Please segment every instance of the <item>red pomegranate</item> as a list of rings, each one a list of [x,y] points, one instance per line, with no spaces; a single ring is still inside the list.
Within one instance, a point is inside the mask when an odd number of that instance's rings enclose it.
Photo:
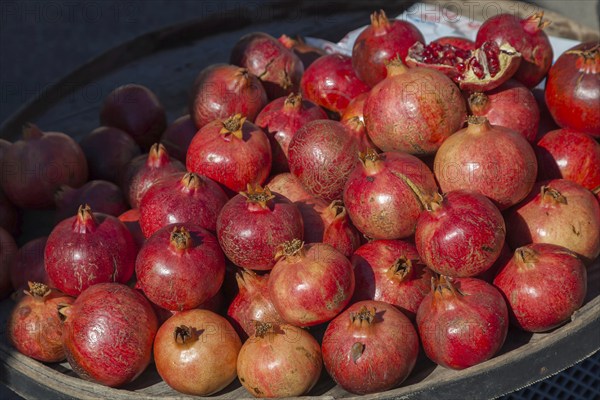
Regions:
[[[172,157],[181,162],[185,163],[187,151],[192,140],[198,130],[195,125],[189,114],[187,114],[178,118],[170,125],[166,129],[160,139],[161,143]]]
[[[320,213],[324,223],[324,228],[322,242],[330,245],[339,251],[347,257],[350,257],[361,244],[361,236],[359,232],[353,225],[341,200],[334,200],[331,204]]]
[[[44,256],[44,252],[48,238],[44,236],[25,243],[18,251],[15,255],[13,260],[9,268],[11,285],[17,292],[25,290],[29,287],[28,282],[36,282],[52,286],[45,269]]]
[[[141,230],[139,223],[140,214],[138,209],[131,209],[118,216],[119,220],[124,223],[124,224],[130,232],[139,249],[146,239]]]
[[[60,221],[75,214],[81,204],[87,204],[97,212],[114,216],[118,216],[127,210],[128,206],[122,191],[117,185],[111,182],[102,180],[93,180],[76,189],[66,185],[61,186],[55,194],[56,214],[56,220]]]
[[[440,37],[432,41],[431,43],[436,43],[443,46],[446,45],[450,45],[456,48],[463,50],[476,50],[475,42],[471,40],[464,37],[456,36],[443,36],[445,37]]]
[[[0,301],[11,293],[13,288],[11,283],[10,272],[11,265],[15,256],[18,252],[18,248],[12,235],[2,228],[0,228]]]

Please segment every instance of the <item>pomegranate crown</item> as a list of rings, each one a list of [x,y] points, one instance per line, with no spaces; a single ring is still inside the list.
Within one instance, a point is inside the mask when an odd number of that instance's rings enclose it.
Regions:
[[[267,207],[267,203],[271,200],[275,198],[268,186],[266,186],[263,188],[258,184],[253,185],[248,183],[246,192],[240,192],[240,196],[241,195],[246,198],[248,203],[254,203],[259,205],[266,210]]]

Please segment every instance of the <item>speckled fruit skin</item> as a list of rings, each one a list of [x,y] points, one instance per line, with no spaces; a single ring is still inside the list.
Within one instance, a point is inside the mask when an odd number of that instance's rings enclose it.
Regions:
[[[545,180],[559,178],[567,179],[575,182],[590,190],[594,190],[600,186],[600,144],[589,135],[568,129],[558,129],[547,133],[539,140],[535,149],[538,160],[539,170],[539,180]]]
[[[179,313],[168,319],[160,328],[157,333],[154,345],[154,357],[157,370],[160,375],[167,384],[179,392],[192,395],[207,396],[221,390],[231,383],[237,376],[236,369],[238,354],[242,344],[234,329],[224,317],[207,310],[199,310],[195,309]],[[194,329],[199,335],[197,340],[190,339],[187,343],[180,344],[174,334],[175,329],[180,326],[186,326]]]
[[[192,173],[177,173],[164,178],[148,189],[140,203],[140,216],[139,221],[141,229],[145,237],[149,237],[159,229],[169,224],[190,222],[212,232],[216,232],[216,223],[219,212],[229,199],[218,184],[209,178]]]
[[[301,90],[304,97],[312,101],[318,105],[332,112],[339,114],[343,114],[351,100],[361,94],[369,91],[370,87],[357,77],[353,68],[351,57],[339,54],[330,54],[322,56],[312,63],[305,71],[301,80]]]
[[[600,254],[600,206],[591,192],[575,182],[563,179],[557,179],[539,183],[534,188],[530,196],[511,211],[506,220],[507,228],[507,239],[510,246],[514,249],[530,243],[549,243],[565,247],[578,255],[588,264]]]
[[[254,336],[244,343],[238,356],[237,369],[240,382],[253,397],[266,398],[300,396],[309,392],[319,379],[322,369],[322,356],[319,344],[311,334],[304,330],[291,325],[280,325],[274,327],[264,335]]]
[[[152,345],[158,326],[157,319],[150,303],[141,293],[122,284],[114,283],[96,284],[85,290],[70,307],[63,311],[66,315],[63,332],[65,350],[69,364],[81,378],[112,387],[121,386],[132,381],[146,369],[152,359]]]
[[[267,206],[264,208],[258,204],[250,202],[241,194],[233,197],[223,208],[217,219],[217,233],[218,239],[226,256],[237,266],[254,270],[271,270],[275,264],[275,255],[279,246],[286,241],[303,237],[303,225],[302,216],[297,207],[282,195],[274,193],[275,198],[267,202]]]
[[[356,156],[358,152],[358,142],[352,137],[348,135],[345,127],[339,121],[325,120],[319,120],[310,122],[299,129],[289,145],[289,164],[291,173],[298,178],[306,190],[312,195],[320,198],[329,203],[334,200],[341,199],[344,185],[354,166],[358,161]]]
[[[12,235],[4,229],[0,227],[0,299],[2,299],[10,294],[13,288],[11,284],[10,273],[10,267],[13,260],[18,251],[18,248]]]
[[[402,62],[406,58],[409,48],[416,42],[425,43],[425,39],[417,27],[408,21],[393,19],[389,21],[382,9],[381,11],[371,14],[371,24],[359,34],[354,43],[352,51],[352,65],[358,77],[372,88],[387,76],[386,62],[398,57]]]
[[[323,358],[326,369],[333,379],[344,389],[355,394],[366,394],[385,391],[400,385],[410,374],[415,366],[419,350],[419,339],[414,326],[406,316],[392,305],[376,301],[361,301],[352,305],[332,321],[327,328],[322,343]],[[371,323],[357,319],[352,322],[351,313],[359,313],[363,307],[375,310],[375,318]]]
[[[444,367],[454,369],[464,369],[490,359],[500,350],[507,336],[509,321],[508,309],[502,294],[492,285],[476,278],[456,278],[448,285],[447,278],[443,277],[436,283],[432,283],[432,290],[422,302],[417,313],[417,325],[422,344],[426,354],[431,360]]]
[[[481,116],[485,116],[492,125],[500,125],[515,130],[525,137],[530,143],[534,142],[537,136],[540,117],[540,111],[534,96],[530,90],[522,84],[515,80],[511,79],[497,88],[483,93],[475,93],[470,96],[468,100],[468,104],[472,115]]]
[[[273,304],[283,319],[292,325],[304,327],[317,325],[332,319],[337,315],[349,304],[355,288],[355,280],[351,262],[340,252],[331,246],[323,243],[306,244],[298,253],[280,259],[271,271],[269,281],[269,291]]]
[[[443,197],[431,203],[428,210],[422,213],[417,222],[415,236],[415,243],[422,260],[429,268],[439,274],[454,277],[470,277],[478,275],[490,268],[499,256],[506,237],[506,229],[504,219],[497,207],[486,197],[478,193],[464,190],[446,192]]]
[[[137,285],[152,302],[168,310],[179,311],[195,308],[214,296],[219,290],[223,282],[225,273],[225,259],[215,236],[204,229],[190,223],[182,224],[178,223],[165,226],[156,232],[144,243],[137,256],[135,268],[137,279]],[[174,229],[181,231],[183,227],[189,233],[190,237],[186,243],[178,247],[177,237],[173,238],[177,233]]]
[[[186,164],[188,171],[207,176],[235,193],[245,190],[248,184],[264,184],[270,173],[272,161],[271,147],[267,135],[257,126],[238,114],[229,118],[216,120],[204,126],[193,138],[188,149]],[[238,132],[230,131],[221,131],[228,129],[223,126],[234,117],[241,125],[239,132],[240,137],[236,136]]]
[[[161,144],[163,144],[171,156],[181,162],[185,163],[188,146],[198,130],[188,113],[176,119],[172,124],[168,126],[161,137]]]
[[[434,172],[443,194],[455,190],[463,189],[476,191],[490,198],[501,211],[524,199],[530,192],[534,185],[537,174],[537,162],[533,148],[519,133],[504,127],[490,125],[485,117],[472,117],[467,128],[461,130],[453,135],[444,142],[437,153],[434,160]]]
[[[421,160],[409,154],[398,152],[387,152],[379,155],[371,154],[375,160],[366,160],[357,163],[345,184],[343,195],[343,200],[351,220],[358,230],[368,237],[375,239],[394,239],[405,238],[414,234],[417,221],[424,207],[410,185],[420,192],[419,196],[425,197],[434,195],[438,189],[433,174]]]
[[[531,332],[545,332],[563,324],[570,319],[571,315],[583,304],[587,289],[587,274],[586,267],[576,255],[563,247],[551,244],[533,243],[516,250],[512,259],[500,272],[494,280],[494,285],[503,293],[511,311],[512,322],[521,329]]]
[[[413,244],[405,241],[395,240],[375,240],[365,244],[356,250],[351,259],[354,269],[356,284],[353,301],[370,300],[382,301],[396,306],[410,318],[414,319],[419,306],[424,297],[430,292],[432,273],[420,260],[419,254]]]
[[[600,113],[597,108],[600,100],[600,48],[597,42],[589,42],[577,45],[563,53],[550,69],[545,88],[545,100],[553,119],[562,127],[590,134],[596,138],[600,138]]]
[[[268,102],[266,92],[259,79],[244,68],[226,64],[213,64],[201,71],[194,83],[190,100],[189,109],[190,116],[198,129],[217,119],[225,118],[239,112],[253,122],[260,111]]]
[[[372,88],[364,107],[364,116],[368,135],[375,145],[383,151],[400,151],[420,155],[433,154],[440,146],[444,140],[462,127],[466,113],[466,103],[460,91],[451,79],[440,72],[429,68],[407,68],[401,64],[392,70],[388,66],[388,77]]]

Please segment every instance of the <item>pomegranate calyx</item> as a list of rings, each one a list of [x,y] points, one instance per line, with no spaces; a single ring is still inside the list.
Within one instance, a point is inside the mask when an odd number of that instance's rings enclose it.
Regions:
[[[475,92],[470,95],[468,99],[468,104],[470,109],[473,114],[478,115],[486,113],[488,107],[490,103],[489,98],[485,93],[481,92]]]
[[[386,68],[387,73],[387,77],[391,77],[395,76],[400,75],[408,71],[408,67],[405,64],[400,58],[400,56],[398,56],[384,63]]]
[[[530,265],[534,263],[538,260],[537,252],[531,248],[526,246],[515,249],[515,257],[518,263],[519,267]]]
[[[158,168],[164,166],[170,162],[170,157],[166,149],[161,143],[156,143],[151,146],[148,156],[147,160],[146,165],[151,168]]]
[[[340,200],[333,200],[328,207],[327,210],[333,215],[334,219],[339,219],[344,218],[347,214],[346,208],[344,206],[342,201]]]
[[[241,268],[243,269],[238,270],[235,275],[237,284],[240,291],[254,291],[255,286],[253,283],[258,279],[256,273],[251,270],[245,268]]]
[[[350,324],[355,327],[360,328],[367,327],[371,326],[375,320],[376,312],[376,307],[370,308],[366,308],[368,307],[364,306],[357,312],[350,312]]]
[[[174,227],[170,235],[170,244],[174,249],[178,251],[182,251],[188,249],[192,246],[192,239],[190,234],[188,230],[183,226],[179,227]]]
[[[198,174],[192,172],[188,172],[182,177],[181,182],[183,189],[188,192],[192,192],[204,186],[204,183]]]
[[[289,259],[293,257],[304,256],[304,242],[297,238],[290,241],[287,241],[281,244],[275,256],[275,260],[280,260],[278,259],[284,258]]]
[[[246,117],[244,117],[240,114],[235,114],[221,122],[223,126],[219,133],[225,138],[228,139],[232,136],[236,138],[242,140],[243,136],[242,128],[245,121],[246,121]]]
[[[521,21],[521,24],[526,32],[533,34],[540,30],[544,29],[551,24],[551,21],[543,19],[544,14],[543,10],[539,12],[535,13]]]
[[[290,50],[294,48],[298,43],[298,41],[285,34],[282,34],[278,39],[279,42],[285,47]]]
[[[43,299],[51,293],[51,289],[46,284],[38,282],[34,282],[28,281],[29,290],[24,290],[25,294],[27,294],[35,298]]]
[[[377,173],[381,171],[384,167],[383,162],[385,156],[379,155],[376,150],[372,148],[368,148],[366,151],[358,153],[358,157],[362,164],[365,169],[365,171],[368,175],[372,175]]]
[[[241,195],[247,199],[247,203],[253,205],[257,205],[261,209],[267,209],[269,201],[275,198],[268,186],[266,186],[263,188],[257,184],[255,185],[247,184],[247,192],[240,192]]]
[[[376,36],[387,33],[385,32],[390,28],[390,23],[384,11],[380,9],[379,11],[375,11],[370,15],[371,25],[373,27]]]
[[[424,209],[430,212],[434,212],[440,209],[444,200],[444,198],[442,194],[436,192],[432,197],[426,204]]]
[[[60,320],[63,322],[68,318],[71,312],[71,305],[66,303],[59,303],[57,306],[58,315]]]
[[[484,133],[492,129],[492,127],[488,120],[485,116],[470,115],[466,118],[468,123],[467,132],[473,134],[477,134]]]
[[[413,274],[414,269],[413,266],[413,262],[405,256],[400,256],[402,257],[397,258],[390,268],[386,272],[388,278],[396,280],[400,282],[410,278]]]
[[[192,341],[198,340],[200,335],[203,331],[199,331],[195,328],[184,325],[180,325],[175,328],[174,333],[174,339],[176,343],[180,345],[184,345]]]
[[[359,342],[355,342],[352,346],[350,351],[352,358],[353,362],[356,364],[358,360],[362,355],[366,346],[363,343]]]
[[[464,295],[453,283],[453,278],[442,275],[438,277],[432,277],[432,284],[431,289],[434,294],[434,300],[437,298],[456,298]]]
[[[580,71],[587,74],[596,74],[600,73],[600,42],[591,48],[586,50],[569,50],[564,53],[567,54],[577,55],[576,68]]]
[[[567,205],[568,203],[567,198],[559,192],[559,191],[548,186],[543,185],[541,188],[541,195],[543,203],[548,203],[556,205],[559,204],[563,204]]]
[[[283,105],[284,110],[288,112],[292,111],[297,112],[301,110],[302,102],[302,97],[301,93],[297,92],[299,93],[290,93],[284,102],[284,107]]]
[[[23,139],[27,140],[38,139],[44,136],[44,134],[37,125],[29,122],[25,123],[22,129],[22,133]]]
[[[73,231],[79,233],[85,233],[92,232],[97,227],[98,223],[89,205],[85,204],[86,205],[80,205],[77,212],[76,217],[73,223]]]

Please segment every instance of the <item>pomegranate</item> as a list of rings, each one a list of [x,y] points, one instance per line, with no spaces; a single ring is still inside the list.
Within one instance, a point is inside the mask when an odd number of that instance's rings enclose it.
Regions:
[[[510,248],[506,240],[503,246],[497,259],[491,267],[482,273],[474,277],[484,280],[489,283],[492,283],[494,279],[502,268],[511,260],[513,256],[513,252]]]
[[[302,327],[313,326],[329,321],[337,315],[349,304],[355,288],[355,282],[352,264],[343,254],[331,246],[323,243],[317,243],[305,245],[298,238],[281,244],[277,257],[277,261],[270,274],[268,285],[271,300],[279,314],[285,321],[293,325]]]
[[[475,42],[471,40],[464,37],[454,36],[443,36],[445,37],[440,37],[432,41],[431,43],[436,43],[443,46],[446,45],[450,45],[456,48],[463,50],[467,50],[472,51],[476,49]]]
[[[3,228],[14,235],[18,234],[20,230],[20,219],[19,212],[15,206],[9,200],[4,193],[0,187],[0,227]]]
[[[362,93],[369,91],[369,86],[359,79],[356,75],[352,65],[352,58],[341,54],[329,54],[319,58],[310,65],[305,71],[301,80],[301,90],[304,97],[335,114],[339,115],[343,114],[350,101]]]
[[[303,238],[303,225],[302,216],[296,206],[283,196],[276,193],[272,193],[268,187],[252,186],[248,184],[248,190],[233,197],[223,208],[217,219],[217,234],[219,242],[226,256],[238,267],[256,270],[271,270],[276,262],[275,257],[280,244],[295,238]]]
[[[232,326],[228,323],[226,319],[210,311],[194,309],[179,313],[170,318],[161,326],[156,335],[154,346],[154,357],[157,370],[163,380],[172,388],[182,393],[201,396],[207,396],[222,390],[236,378],[237,374],[236,370],[238,355],[242,345],[240,340]]]
[[[268,103],[266,92],[259,79],[244,68],[225,64],[214,64],[202,70],[196,79],[193,87],[189,108],[191,117],[198,129],[217,119],[226,118],[231,115],[239,113],[247,117],[249,121],[253,121],[260,111]]]
[[[492,125],[499,125],[517,131],[527,139],[530,143],[534,142],[537,136],[540,117],[540,112],[535,98],[530,90],[516,80],[509,80],[501,86],[493,90],[486,93],[477,92],[470,95],[468,99],[468,105],[472,114],[478,116],[485,116]]]
[[[507,336],[509,321],[507,305],[502,295],[494,286],[475,278],[461,278],[453,279],[442,276],[432,280],[432,289],[422,302],[417,313],[417,325],[424,351],[431,360],[444,367],[454,369],[464,369],[488,360],[500,350]]]
[[[322,56],[327,54],[323,49],[309,45],[305,42],[304,38],[298,35],[293,38],[283,34],[277,40],[287,48],[291,50],[299,57],[302,62],[304,69],[308,68],[315,60]]]
[[[242,192],[248,184],[264,184],[270,173],[272,161],[271,148],[267,135],[256,125],[250,122],[240,114],[236,114],[225,119],[216,120],[202,127],[194,137],[188,149],[186,164],[188,170],[209,177],[234,192]]]
[[[29,290],[25,292],[26,296],[22,297],[14,307],[7,321],[7,335],[10,342],[18,351],[27,356],[43,362],[57,362],[64,361],[66,357],[63,347],[62,332],[62,323],[57,312],[57,307],[72,304],[74,299],[59,292],[42,283],[36,282],[29,282]]]
[[[497,44],[493,42],[483,42],[480,47],[470,50],[464,50],[449,44],[441,44],[437,42],[433,42],[426,46],[418,41],[409,50],[406,59],[406,64],[411,67],[423,67],[432,68],[442,72],[458,84],[461,89],[475,91],[488,91],[498,87],[510,79],[518,69],[521,62],[521,54],[507,43]]]
[[[531,332],[545,332],[563,324],[570,319],[573,313],[581,307],[584,301],[587,289],[587,276],[586,267],[576,255],[563,247],[551,244],[535,243],[518,248],[510,261],[500,272],[494,280],[494,285],[503,293],[509,305],[513,322],[521,329]]]
[[[538,105],[540,112],[540,123],[539,121],[537,140],[538,140],[550,131],[560,129],[560,128],[553,119],[547,106],[545,99],[545,90],[541,88],[537,87],[531,90]]]
[[[118,283],[100,283],[86,289],[80,294],[72,305],[59,309],[60,313],[65,317],[63,331],[64,347],[67,359],[73,370],[83,379],[113,387],[121,386],[132,381],[143,372],[151,361],[153,341],[158,327],[157,318],[148,300],[140,292]]]
[[[69,295],[76,296],[90,286],[105,282],[115,282],[126,283],[133,275],[137,247],[131,235],[125,226],[115,217],[98,213],[93,213],[89,206],[80,206],[76,215],[64,220],[54,227],[48,238],[45,250],[45,268],[51,282],[61,291]]]
[[[427,204],[426,211],[419,218],[416,226],[415,239],[416,246],[423,262],[436,273],[453,277],[471,277],[483,273],[492,266],[499,256],[506,237],[506,229],[503,217],[497,207],[486,197],[478,193],[465,190],[445,192],[444,196],[438,195]]]
[[[60,221],[73,215],[77,212],[79,205],[83,204],[87,204],[97,212],[117,216],[125,212],[128,208],[124,195],[119,186],[111,182],[102,180],[93,180],[76,189],[66,185],[61,186],[55,194],[56,214],[56,220]]]
[[[545,180],[559,178],[569,179],[583,186],[589,190],[593,190],[600,185],[600,144],[589,135],[569,129],[558,129],[547,133],[539,140],[535,149],[539,166],[538,175],[539,180]]]
[[[212,232],[216,232],[216,225],[218,214],[228,200],[227,196],[218,184],[207,177],[187,172],[189,173],[178,173],[164,178],[146,191],[139,208],[140,216],[139,221],[140,227],[145,237],[149,237],[159,229],[169,224],[189,222]]]
[[[28,282],[36,282],[52,286],[45,269],[44,256],[44,251],[48,237],[44,236],[30,241],[26,243],[17,251],[9,268],[11,285],[17,291],[25,290],[29,287]]]
[[[131,234],[134,240],[138,247],[141,247],[145,240],[145,237],[142,232],[139,223],[140,214],[138,209],[131,209],[118,216],[118,218],[127,228]]]
[[[326,329],[322,344],[323,359],[326,369],[331,376],[343,389],[356,394],[367,394],[389,390],[401,384],[410,374],[415,366],[419,350],[419,341],[417,333],[409,319],[392,305],[377,301],[361,301],[352,305],[332,321]]]
[[[120,129],[112,127],[101,126],[95,129],[80,140],[80,145],[84,153],[88,163],[90,179],[101,180],[106,180],[117,184],[121,182],[123,173],[130,161],[141,154],[140,148],[130,135]]]
[[[291,325],[283,325],[258,322],[256,332],[242,347],[238,356],[237,365],[237,371],[240,381],[246,390],[255,397],[265,398],[300,396],[309,392],[319,379],[322,368],[322,357],[320,345],[307,331]]]
[[[539,12],[522,19],[514,14],[499,14],[487,19],[479,28],[476,39],[476,44],[479,48],[484,42],[493,41],[499,46],[507,42],[517,50],[522,56],[522,60],[518,69],[513,77],[529,88],[535,87],[546,75],[552,63],[553,53],[549,38],[543,30],[550,22],[543,20],[543,12]]]
[[[401,151],[413,154],[425,155],[434,153],[446,138],[461,128],[464,122],[466,111],[465,101],[456,85],[442,73],[428,68],[408,68],[398,61],[388,63],[388,77],[372,89],[364,105],[364,116],[368,134],[377,147],[384,151]]]
[[[588,264],[600,254],[600,205],[596,200],[591,192],[575,182],[563,179],[557,179],[546,182],[538,183],[529,197],[514,209],[507,218],[507,239],[510,246],[514,249],[530,243],[549,243],[565,247],[579,256]]]
[[[410,47],[417,42],[424,43],[425,39],[417,27],[407,21],[394,19],[390,21],[383,10],[372,12],[370,17],[371,25],[364,29],[355,40],[352,51],[352,64],[357,76],[372,88],[386,77],[386,63],[396,58],[404,61]]]
[[[133,159],[128,166],[122,185],[123,191],[127,197],[128,201],[132,208],[138,208],[139,204],[145,193],[155,182],[162,178],[177,172],[185,171],[185,167],[181,162],[171,159],[165,147],[160,144],[154,144],[147,155],[142,155]]]
[[[290,170],[300,181],[306,190],[311,194],[328,202],[338,199],[341,199],[344,185],[352,169],[356,163],[356,155],[358,151],[358,143],[353,137],[349,136],[346,129],[340,122],[328,120],[317,120],[306,124],[296,132],[289,146],[289,162]]]
[[[469,125],[452,136],[442,144],[434,159],[434,172],[441,189],[445,193],[455,190],[463,189],[476,191],[488,197],[502,210],[514,205],[525,198],[530,192],[533,187],[537,173],[537,163],[534,151],[526,139],[517,132],[505,127],[491,125],[486,117],[469,117]]]
[[[230,56],[230,63],[236,65],[247,68],[249,72],[259,78],[269,98],[275,99],[298,91],[300,80],[304,71],[304,65],[298,56],[275,38],[263,32],[254,32],[242,36],[234,46]]]
[[[356,284],[353,301],[372,300],[385,302],[396,306],[409,317],[413,320],[423,298],[430,292],[432,273],[421,261],[417,250],[413,244],[405,241],[395,240],[375,240],[365,244],[356,250],[352,257]]]
[[[288,161],[288,149],[290,141],[300,127],[311,121],[321,119],[327,119],[327,114],[313,102],[305,99],[303,100],[301,95],[296,93],[292,93],[288,96],[278,98],[266,105],[256,118],[256,125],[263,129],[268,135],[271,146],[273,158],[273,168],[272,173],[285,172],[289,170]]]
[[[268,287],[269,274],[259,275],[250,270],[242,269],[235,274],[239,291],[231,303],[228,309],[227,314],[232,324],[244,342],[250,336],[255,334],[256,326],[256,322],[268,323],[277,325],[284,323],[283,319],[279,315],[270,298]]]
[[[353,100],[346,111],[341,118],[341,123],[348,129],[348,134],[357,140],[359,151],[365,151],[370,148],[376,148],[376,147],[371,140],[368,135],[362,111],[366,98],[368,97],[368,93],[364,93]],[[360,106],[360,112],[358,109]],[[358,99],[355,103],[353,102]]]
[[[351,100],[348,105],[344,112],[341,116],[340,122],[347,123],[351,120],[358,119],[364,123],[364,105],[369,94],[369,92],[365,92],[360,94]]]
[[[600,44],[596,42],[588,42],[577,45],[563,53],[549,70],[545,90],[545,99],[549,110],[554,120],[562,127],[590,134],[596,137],[600,137],[600,114],[597,109],[600,101]]]
[[[368,237],[376,239],[393,239],[404,238],[414,234],[417,221],[427,199],[437,193],[437,187],[433,174],[421,160],[409,154],[397,152],[390,152],[378,154],[370,148],[366,153],[359,154],[360,162],[351,173],[344,188],[343,199],[349,215],[354,225],[364,234]]]
[[[195,308],[214,296],[219,290],[223,282],[225,271],[225,262],[223,254],[215,237],[205,229],[190,223],[184,224],[178,223],[165,226],[157,231],[144,243],[136,259],[135,270],[138,281],[137,285],[144,293],[148,299],[157,305],[168,310],[182,311]]]
[[[14,143],[3,152],[3,169],[1,179],[2,190],[11,202],[15,205],[22,208],[48,208],[54,205],[54,192],[62,185],[78,187],[85,183],[88,176],[87,163],[81,147],[70,137],[63,133],[57,132],[43,132],[36,126],[28,123],[23,130],[23,139]]]
[[[224,299],[223,293],[220,289],[216,295],[207,300],[198,306],[193,309],[198,309],[211,311],[215,313],[221,313]],[[168,310],[157,305],[152,303],[153,308],[157,316],[159,323],[160,327],[166,320],[175,315],[188,311],[188,310],[179,311],[175,310]],[[137,286],[136,285],[136,289],[141,290]]]
[[[322,242],[330,245],[349,258],[361,244],[361,236],[357,229],[352,225],[346,209],[341,200],[334,200],[326,209],[321,212],[325,227]]]
[[[180,117],[167,127],[161,138],[161,142],[165,147],[171,156],[181,162],[185,163],[187,150],[193,138],[198,130],[195,125],[189,114]]]
[[[2,228],[0,226],[0,300],[6,297],[12,292],[13,287],[11,283],[10,269],[14,258],[18,252],[18,248],[11,234]]]

